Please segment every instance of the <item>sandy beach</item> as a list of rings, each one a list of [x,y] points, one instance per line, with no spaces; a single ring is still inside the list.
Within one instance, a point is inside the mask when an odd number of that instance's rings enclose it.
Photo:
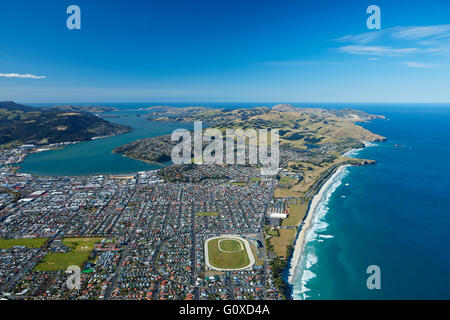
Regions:
[[[293,254],[291,260],[291,268],[290,266],[288,281],[292,286],[297,266],[300,261],[300,259],[304,246],[306,234],[313,224],[316,209],[318,205],[322,199],[326,189],[332,184],[337,176],[341,173],[344,168],[350,165],[343,165],[338,168],[333,174],[322,186],[317,194],[313,198],[310,205],[303,227],[299,232],[296,241]]]

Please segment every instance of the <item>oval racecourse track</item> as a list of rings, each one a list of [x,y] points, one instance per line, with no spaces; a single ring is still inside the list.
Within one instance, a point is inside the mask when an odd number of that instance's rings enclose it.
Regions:
[[[224,235],[210,238],[205,241],[205,261],[207,268],[222,271],[241,270],[249,268],[254,265],[255,261],[250,245],[248,241],[236,235]]]

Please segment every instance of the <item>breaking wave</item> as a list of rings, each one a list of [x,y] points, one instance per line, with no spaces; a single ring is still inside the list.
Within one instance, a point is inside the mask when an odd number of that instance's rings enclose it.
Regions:
[[[365,148],[360,148],[352,149],[348,151],[343,154],[342,155],[342,156],[349,157],[353,157],[357,155],[358,155],[359,152],[366,148],[370,147],[377,146],[377,144],[372,142],[363,141],[364,147]]]
[[[312,270],[319,260],[315,252],[315,244],[321,243],[327,239],[335,238],[334,236],[323,232],[327,230],[329,225],[325,220],[327,214],[329,210],[328,204],[332,195],[341,184],[343,179],[347,174],[349,172],[347,168],[343,168],[339,174],[335,176],[333,181],[324,193],[316,209],[312,214],[314,215],[311,228],[306,233],[305,241],[306,241],[299,265],[299,272],[297,273],[293,290],[293,298],[303,300],[311,297],[312,296],[305,294],[311,290],[307,287],[309,281],[317,276]]]

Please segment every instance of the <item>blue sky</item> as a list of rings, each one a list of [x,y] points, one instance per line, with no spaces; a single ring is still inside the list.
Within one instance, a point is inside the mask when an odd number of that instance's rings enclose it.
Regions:
[[[24,102],[223,102],[229,101],[270,102],[450,102],[450,2],[446,0],[406,1],[325,0],[297,1],[172,0],[124,1],[42,0],[38,1],[1,0],[0,7],[0,99]],[[381,9],[381,30],[368,30],[366,26],[366,7],[376,3]],[[81,30],[67,30],[67,6],[75,4],[81,8]]]

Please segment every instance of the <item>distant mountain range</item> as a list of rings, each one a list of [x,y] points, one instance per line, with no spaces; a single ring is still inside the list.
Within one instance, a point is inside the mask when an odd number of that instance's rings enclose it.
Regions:
[[[359,110],[347,109],[334,110],[318,108],[301,108],[286,104],[280,104],[271,108],[267,107],[244,108],[227,110],[202,107],[194,107],[178,108],[166,106],[148,108],[145,110],[156,110],[148,120],[166,122],[187,122],[202,121],[211,127],[218,129],[225,134],[227,129],[278,129],[282,161],[294,160],[317,164],[333,162],[345,152],[353,148],[364,148],[364,142],[379,142],[387,139],[356,124],[357,123],[379,118],[383,120],[384,116],[372,115]],[[170,160],[172,148],[179,142],[171,141],[170,135],[157,137],[145,138],[115,148],[113,152],[119,153],[134,159],[160,163]]]
[[[359,110],[349,109],[351,108],[335,109],[311,108],[298,107],[288,104],[279,104],[272,107],[272,110],[280,112],[307,112],[325,115],[330,114],[328,115],[333,115],[337,117],[349,119],[353,121],[365,121],[375,119],[385,119],[385,116],[379,115],[373,115]]]
[[[314,117],[333,119],[350,122],[364,122],[376,119],[384,119],[386,116],[369,114],[365,112],[348,108],[340,109],[311,108],[303,107],[297,107],[290,104],[279,104],[272,107],[239,108],[235,109],[222,109],[203,107],[189,107],[179,108],[167,106],[159,106],[144,109],[154,111],[148,114],[150,116],[149,121],[186,122],[191,122],[197,120],[201,120],[212,125],[222,125],[231,123],[232,121],[239,120],[245,121],[259,117],[261,121],[268,117],[276,113],[280,113],[287,117],[291,114],[294,118],[300,114],[303,114]]]
[[[12,101],[0,101],[0,145],[13,142],[18,143],[26,143],[43,144],[74,141],[80,141],[89,140],[94,137],[113,135],[128,132],[132,128],[122,125],[111,123],[92,114],[107,111],[113,111],[114,108],[98,106],[59,106],[43,108],[34,107],[18,104]]]
[[[114,107],[105,106],[89,105],[82,106],[72,105],[59,105],[50,107],[44,109],[52,110],[67,111],[79,112],[96,113],[100,113],[114,111],[118,111],[118,109]]]

